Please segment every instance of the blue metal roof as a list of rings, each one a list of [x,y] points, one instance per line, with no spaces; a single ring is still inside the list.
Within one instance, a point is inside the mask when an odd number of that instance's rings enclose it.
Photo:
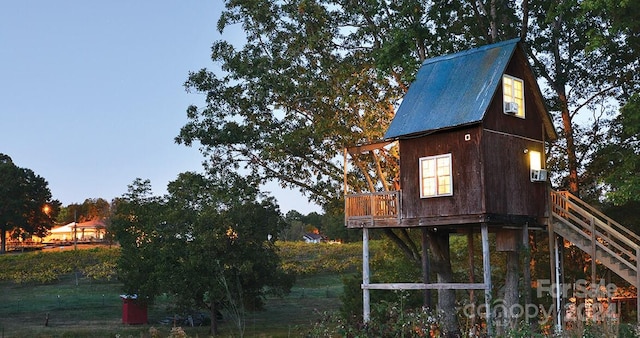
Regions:
[[[520,39],[510,40],[457,53],[433,58],[425,60],[417,75],[415,80],[411,85],[385,135],[385,139],[389,139],[475,123],[482,121],[485,113],[499,85],[504,72]]]

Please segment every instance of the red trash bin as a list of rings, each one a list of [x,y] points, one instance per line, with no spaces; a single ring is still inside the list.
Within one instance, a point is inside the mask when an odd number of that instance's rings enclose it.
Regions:
[[[123,324],[145,324],[148,322],[147,313],[147,307],[146,303],[142,301],[137,299],[137,295],[119,295],[123,299],[122,320]]]

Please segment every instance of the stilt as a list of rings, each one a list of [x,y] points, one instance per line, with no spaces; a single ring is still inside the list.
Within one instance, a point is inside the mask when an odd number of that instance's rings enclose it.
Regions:
[[[525,223],[522,232],[522,246],[524,255],[523,260],[523,276],[524,304],[532,304],[531,285],[531,249],[529,241],[529,234],[528,223]]]
[[[481,226],[482,248],[483,258],[483,275],[485,287],[485,306],[486,316],[487,334],[490,338],[493,334],[493,324],[491,306],[492,297],[491,293],[492,287],[491,276],[490,257],[489,244],[488,231],[488,227],[486,223],[482,223]]]
[[[469,283],[474,285],[475,281],[474,247],[473,228],[470,227],[467,236],[468,257],[469,271]],[[471,321],[470,325],[471,329],[470,334],[472,337],[477,335],[476,327],[477,321],[477,316],[473,315],[470,319]],[[477,307],[475,294],[475,290],[471,289],[473,290],[469,290],[469,302],[475,310]]]
[[[562,325],[563,327],[562,316],[563,313],[562,308],[562,296],[563,298],[561,280],[562,279],[561,272],[562,267],[561,256],[561,247],[560,249],[561,242],[554,232],[549,235],[553,237],[554,263],[554,286],[555,290],[554,294],[556,309],[555,319],[556,329],[556,333],[562,332]]]
[[[363,320],[366,324],[370,319],[370,291],[368,287],[370,282],[369,259],[369,241],[368,228],[364,227],[363,230],[363,280],[362,284],[363,294]]]
[[[421,255],[422,261],[423,283],[428,285],[430,282],[430,270],[428,252],[428,231],[426,227],[421,228],[422,242],[422,250]],[[423,296],[423,305],[431,310],[431,294],[430,289],[425,289]]]

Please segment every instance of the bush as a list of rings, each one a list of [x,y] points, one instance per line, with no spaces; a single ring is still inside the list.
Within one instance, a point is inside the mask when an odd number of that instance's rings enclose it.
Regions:
[[[346,319],[341,315],[337,313],[324,313],[319,321],[316,322],[311,329],[306,333],[306,337],[333,337],[337,336],[346,337],[443,337],[446,333],[442,330],[441,323],[441,316],[437,313],[425,308],[405,309],[402,302],[388,302],[384,301],[372,306],[371,319],[367,324],[360,321],[356,322]]]

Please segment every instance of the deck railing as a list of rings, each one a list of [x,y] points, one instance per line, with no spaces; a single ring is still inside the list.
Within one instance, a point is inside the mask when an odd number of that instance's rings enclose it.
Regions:
[[[391,191],[387,192],[380,192],[356,194],[349,194],[345,196],[345,216],[347,221],[352,220],[367,220],[372,221],[376,219],[382,219],[399,218],[400,212],[400,206],[399,191]]]

